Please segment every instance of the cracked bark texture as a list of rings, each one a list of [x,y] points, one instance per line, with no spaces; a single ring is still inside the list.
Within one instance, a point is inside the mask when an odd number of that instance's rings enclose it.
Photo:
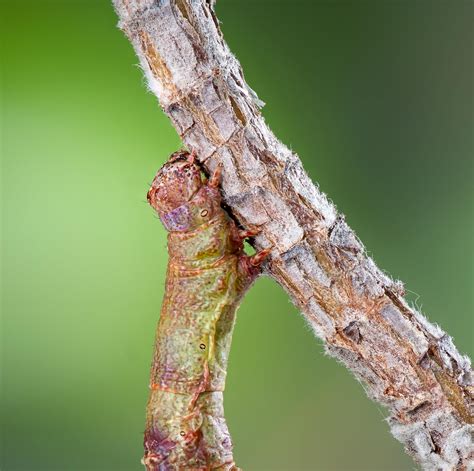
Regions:
[[[393,435],[404,444],[406,451],[426,470],[474,469],[472,402],[473,395],[472,372],[469,359],[459,354],[450,337],[405,302],[402,282],[391,279],[375,265],[356,236],[330,201],[308,178],[297,155],[280,143],[266,124],[259,110],[263,104],[245,82],[241,67],[223,39],[212,0],[113,0],[120,20],[119,25],[129,38],[138,56],[150,89],[158,98],[162,109],[169,117],[185,144],[195,151],[210,173],[220,161],[224,164],[222,188],[225,201],[244,228],[262,230],[256,241],[257,248],[273,247],[266,271],[285,288],[329,353],[347,366],[364,386],[368,396],[390,409],[389,423]]]

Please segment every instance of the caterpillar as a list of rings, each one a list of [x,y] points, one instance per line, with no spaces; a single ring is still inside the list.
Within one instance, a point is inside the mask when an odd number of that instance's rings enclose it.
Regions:
[[[243,240],[258,234],[253,231],[240,230],[223,208],[219,187],[222,166],[218,167],[209,179],[205,178],[195,153],[179,151],[172,155],[156,175],[146,197],[169,233],[167,243],[169,256],[164,297],[157,329],[150,378],[150,392],[147,407],[144,440],[145,455],[142,461],[148,471],[189,469],[208,470],[237,470],[232,453],[232,445],[223,412],[223,398],[228,358],[237,308],[243,295],[261,271],[260,267],[270,250],[263,250],[251,256],[245,254]]]

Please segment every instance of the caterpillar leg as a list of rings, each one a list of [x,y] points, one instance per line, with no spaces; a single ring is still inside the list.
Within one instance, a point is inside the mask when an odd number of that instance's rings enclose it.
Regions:
[[[271,249],[264,249],[251,256],[245,255],[240,256],[240,268],[242,271],[242,280],[245,280],[242,289],[246,290],[253,281],[261,272],[261,265],[271,252]]]
[[[258,235],[261,231],[260,229],[253,229],[248,230],[239,230],[238,233],[239,239],[242,241],[248,238],[254,237]]]
[[[220,163],[218,163],[216,168],[210,178],[207,185],[213,188],[218,188],[219,185],[221,181],[222,171],[223,165],[221,161]]]
[[[260,251],[253,255],[249,257],[249,263],[254,267],[260,267],[261,265],[265,260],[271,252],[271,248],[269,248]]]
[[[187,160],[191,165],[194,164],[195,164],[197,158],[197,154],[195,150],[193,150],[188,154],[187,159]]]

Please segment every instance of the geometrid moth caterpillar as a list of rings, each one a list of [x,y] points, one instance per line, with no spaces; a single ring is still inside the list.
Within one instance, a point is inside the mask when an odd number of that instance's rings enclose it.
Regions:
[[[223,413],[223,396],[228,358],[236,310],[243,295],[260,272],[260,265],[270,250],[264,250],[252,256],[244,254],[243,239],[257,234],[250,231],[240,231],[222,207],[219,186],[221,166],[207,181],[194,155],[181,151],[174,153],[157,174],[147,195],[148,202],[156,211],[168,232],[168,247],[169,257],[165,293],[156,335],[155,350],[151,369],[150,390],[144,439],[145,454],[143,460],[147,470],[217,469],[224,470],[235,470],[230,437]]]

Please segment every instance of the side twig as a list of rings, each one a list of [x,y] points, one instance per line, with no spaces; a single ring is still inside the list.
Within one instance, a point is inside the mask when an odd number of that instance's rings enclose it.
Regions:
[[[474,466],[471,437],[473,420],[470,410],[473,395],[472,376],[469,358],[459,354],[448,335],[407,304],[401,282],[392,280],[378,269],[342,216],[308,178],[297,156],[276,139],[258,110],[262,104],[244,80],[241,66],[224,41],[213,8],[213,0],[114,0],[121,27],[135,48],[151,90],[159,99],[162,109],[169,117],[186,145],[196,151],[210,173],[221,162],[224,166],[222,185],[226,202],[245,229],[261,229],[256,244],[262,248],[273,247],[267,270],[286,290],[316,333],[325,343],[327,351],[346,365],[364,385],[370,397],[388,407],[391,413],[389,421],[392,433],[425,469],[469,469]]]

